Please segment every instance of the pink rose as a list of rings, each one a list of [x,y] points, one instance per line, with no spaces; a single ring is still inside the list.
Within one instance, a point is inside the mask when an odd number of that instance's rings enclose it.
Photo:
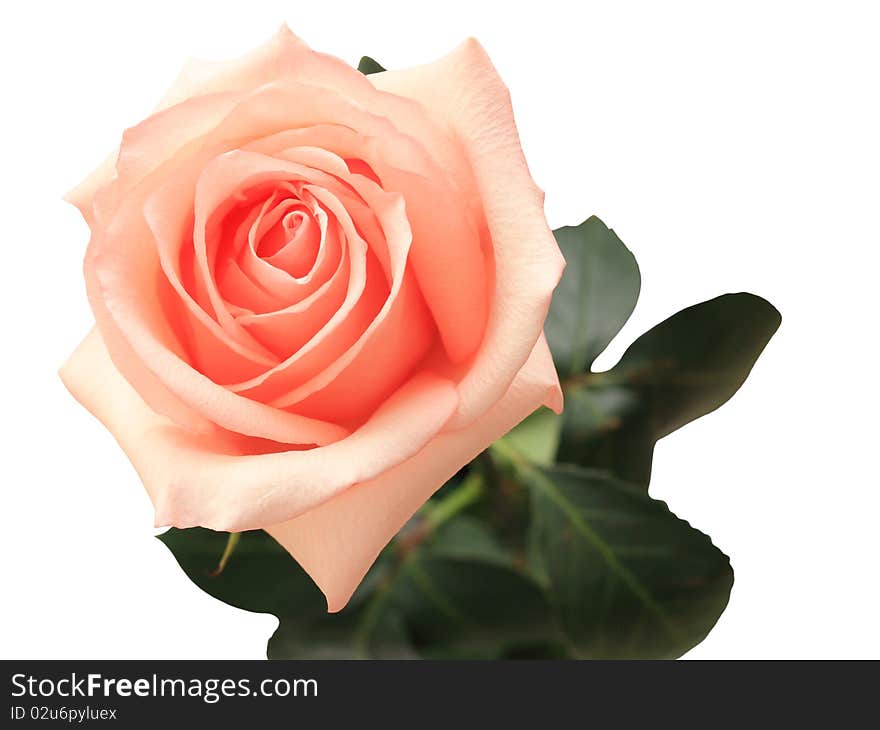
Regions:
[[[323,590],[331,612],[342,608],[384,545],[449,476],[543,403],[559,411],[562,395],[542,330],[551,295],[565,265],[544,217],[542,192],[533,183],[522,154],[506,88],[480,45],[472,39],[433,64],[366,77],[341,61],[312,51],[285,27],[267,44],[238,61],[188,64],[155,113],[123,135],[117,158],[101,167],[69,195],[92,229],[84,267],[88,296],[97,324],[60,372],[69,390],[112,432],[135,466],[156,509],[156,525],[201,526],[230,532],[263,527],[290,552]]]

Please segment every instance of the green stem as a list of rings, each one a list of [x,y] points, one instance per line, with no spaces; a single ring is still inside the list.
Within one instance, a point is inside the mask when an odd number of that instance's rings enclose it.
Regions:
[[[210,574],[211,577],[217,577],[225,568],[240,539],[240,532],[230,532],[223,552],[217,566]]]

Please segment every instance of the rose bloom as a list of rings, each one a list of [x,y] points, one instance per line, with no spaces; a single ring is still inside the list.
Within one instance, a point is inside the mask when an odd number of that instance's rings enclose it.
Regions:
[[[462,466],[542,404],[561,410],[561,390],[542,331],[551,295],[565,265],[543,213],[543,194],[532,181],[519,142],[507,90],[480,44],[470,39],[443,59],[426,65],[365,76],[338,59],[312,51],[285,27],[267,44],[232,62],[189,62],[153,115],[124,133],[118,153],[69,194],[92,230],[83,270],[96,325],[60,372],[71,393],[111,431],[134,465],[155,507],[157,526],[202,526],[227,532],[264,528],[300,563],[324,592],[330,612],[342,609],[382,548],[425,501]]]

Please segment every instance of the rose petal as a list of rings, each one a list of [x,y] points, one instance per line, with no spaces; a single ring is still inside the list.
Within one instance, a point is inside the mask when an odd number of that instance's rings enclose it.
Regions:
[[[292,520],[265,529],[284,546],[317,583],[325,594],[330,612],[341,610],[382,549],[422,504],[465,464],[543,403],[557,409],[561,406],[561,392],[550,353],[542,335],[529,358],[500,401],[464,429],[441,433],[410,459],[373,480],[362,483]]]
[[[98,190],[109,183],[116,175],[116,161],[118,152],[110,155],[90,174],[73,188],[65,194],[64,199],[79,209],[87,224],[91,227],[95,223],[94,198]]]
[[[347,438],[320,448],[241,456],[240,440],[220,429],[196,436],[151,410],[115,368],[97,330],[92,330],[61,370],[61,378],[74,396],[108,428],[131,460],[157,509],[156,524],[186,527],[200,525],[216,530],[233,531],[257,528],[276,521],[289,519],[327,500],[352,485],[369,480],[419,451],[438,433],[457,406],[457,393],[453,383],[428,373],[419,373],[398,390],[364,426]]]
[[[459,189],[459,193],[470,203],[478,207],[478,202],[473,200],[473,183],[467,163],[458,144],[437,121],[431,118],[422,105],[410,99],[392,94],[378,93],[372,82],[383,74],[365,76],[340,59],[311,50],[303,40],[294,35],[286,25],[282,25],[273,37],[259,47],[237,59],[216,61],[193,59],[187,62],[157,108],[162,110],[194,96],[249,90],[277,81],[295,81],[331,89],[355,100],[363,108],[374,110],[376,114],[394,119],[398,128],[405,134],[427,141],[426,147],[438,164]]]
[[[235,259],[226,259],[218,267],[216,276],[218,289],[223,293],[225,308],[238,318],[244,315],[252,315],[259,312],[275,311],[284,307],[284,303],[249,278],[242,270]]]
[[[472,38],[447,56],[423,66],[377,74],[370,77],[378,88],[413,99],[447,123],[460,139],[476,178],[495,254],[495,288],[486,333],[481,348],[460,384],[461,404],[453,425],[462,427],[487,410],[502,395],[528,357],[532,345],[542,329],[552,293],[565,264],[543,214],[543,194],[533,182],[521,149],[508,91],[482,47]]]
[[[193,59],[186,62],[173,83],[154,110],[161,111],[195,96],[254,88],[277,78],[277,72],[286,65],[292,70],[300,56],[309,52],[308,46],[283,26],[268,42],[237,59],[215,62]],[[65,195],[65,200],[79,208],[90,227],[95,219],[93,204],[96,192],[116,177],[117,152],[110,155],[88,176]]]

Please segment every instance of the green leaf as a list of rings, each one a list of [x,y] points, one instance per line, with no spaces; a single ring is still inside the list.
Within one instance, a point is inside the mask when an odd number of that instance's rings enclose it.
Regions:
[[[494,659],[521,647],[554,642],[558,637],[546,598],[537,583],[521,573],[498,562],[455,558],[434,555],[431,550],[408,557],[393,590],[391,602],[403,614],[414,641],[424,658],[471,658]]]
[[[284,615],[295,609],[305,615],[316,615],[326,611],[326,602],[314,583],[277,542],[261,530],[240,533],[239,541],[222,570],[217,572],[218,565],[228,542],[229,534],[201,528],[178,529],[172,528],[157,537],[171,550],[184,571],[196,585],[209,594],[229,604],[246,610]]]
[[[613,479],[609,474],[569,465],[538,467],[520,465],[520,471],[532,494],[533,518],[531,540],[549,582],[549,594],[569,638],[579,656],[587,658],[673,658],[681,655],[705,638],[727,604],[734,576],[727,557],[713,546],[709,538],[672,514],[664,503],[650,498],[642,489]]]
[[[385,71],[386,69],[379,64],[379,63],[369,56],[363,56],[358,63],[357,70],[363,74],[368,75]]]
[[[459,516],[440,527],[432,538],[431,551],[433,555],[455,559],[474,560],[508,566],[513,564],[510,556],[487,524],[476,518],[466,514]]]
[[[746,293],[724,295],[683,310],[655,327],[634,342],[613,369],[605,373],[589,374],[566,381],[566,403],[557,460],[608,469],[625,480],[646,486],[650,480],[652,456],[656,441],[687,423],[712,411],[728,400],[739,388],[781,321],[778,311],[762,298]]]
[[[578,226],[559,228],[553,232],[568,265],[554,294],[544,330],[561,378],[585,372],[627,320],[636,305],[640,287],[640,274],[634,257],[616,235],[598,218],[594,216]]]

